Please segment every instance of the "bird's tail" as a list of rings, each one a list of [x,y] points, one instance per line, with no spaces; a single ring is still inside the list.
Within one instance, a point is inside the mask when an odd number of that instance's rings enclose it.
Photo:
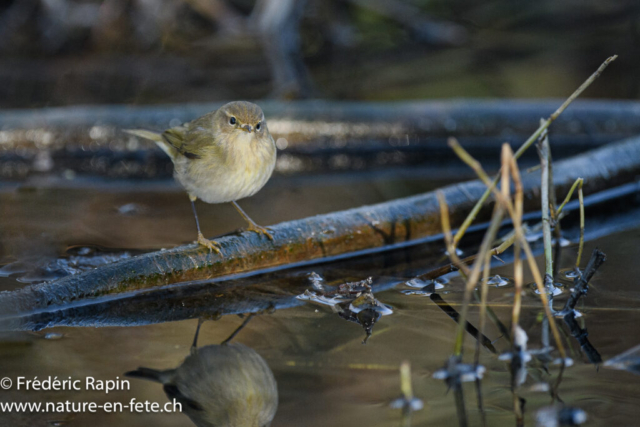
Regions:
[[[175,148],[171,146],[166,142],[161,133],[140,129],[123,129],[123,131],[129,134],[153,141],[170,157],[173,159],[175,155]]]
[[[157,142],[162,142],[163,138],[161,134],[159,133],[141,129],[123,129],[124,132],[143,138],[151,140]]]
[[[162,370],[164,371],[141,367],[136,370],[127,372],[124,375],[128,377],[145,379],[148,380],[161,383],[165,383],[171,375],[172,371]]]

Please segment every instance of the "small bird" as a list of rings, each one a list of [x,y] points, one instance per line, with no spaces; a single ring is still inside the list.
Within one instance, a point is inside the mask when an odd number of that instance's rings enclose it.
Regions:
[[[262,109],[256,104],[244,101],[234,101],[226,104],[214,111],[192,121],[169,129],[161,133],[138,129],[123,130],[130,134],[154,141],[171,159],[174,165],[174,177],[186,190],[190,198],[198,232],[197,242],[213,251],[221,253],[219,243],[206,239],[201,231],[194,201],[198,199],[211,204],[230,202],[248,223],[248,230],[262,234],[273,240],[270,230],[255,223],[240,207],[235,201],[253,195],[263,187],[272,175],[276,160],[276,147],[273,139],[269,132]]]
[[[168,399],[174,399],[182,405],[181,409],[198,427],[264,427],[269,426],[277,411],[278,401],[277,383],[272,372],[264,359],[252,349],[241,344],[225,344],[221,345],[211,345],[195,349],[177,369],[159,370],[141,367],[134,371],[127,372],[125,376],[145,379],[161,383]]]

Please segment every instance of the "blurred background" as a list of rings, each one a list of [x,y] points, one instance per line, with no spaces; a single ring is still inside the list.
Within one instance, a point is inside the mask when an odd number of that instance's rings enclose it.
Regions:
[[[82,104],[151,104],[270,98],[283,99],[320,98],[336,100],[385,100],[463,97],[536,98],[568,96],[608,55],[621,55],[606,77],[587,91],[586,97],[636,99],[640,93],[637,71],[640,60],[640,3],[636,0],[603,1],[593,0],[543,0],[535,2],[448,0],[16,0],[2,2],[0,9],[0,108],[22,108]]]

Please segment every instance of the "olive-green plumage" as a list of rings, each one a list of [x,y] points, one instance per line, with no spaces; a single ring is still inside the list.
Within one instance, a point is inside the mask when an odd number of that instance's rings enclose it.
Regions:
[[[157,133],[144,130],[126,130],[127,133],[155,141],[171,159],[174,164],[174,176],[187,191],[193,203],[198,198],[208,203],[218,203],[231,202],[250,225],[248,229],[263,234],[272,239],[271,235],[266,229],[255,224],[240,208],[234,201],[253,195],[263,187],[270,177],[275,166],[276,154],[276,147],[267,127],[263,112],[256,104],[244,101],[236,101],[224,105],[217,110],[185,124],[171,128],[161,133]],[[200,243],[219,252],[217,244],[202,237],[196,215]]]
[[[252,349],[241,344],[226,344],[205,346],[197,349],[177,368],[161,371],[143,367],[125,374],[126,376],[146,379],[163,384],[166,395],[181,404],[183,413],[190,417],[197,427],[266,427],[270,425],[278,407],[278,394],[276,381],[271,370],[263,358]]]

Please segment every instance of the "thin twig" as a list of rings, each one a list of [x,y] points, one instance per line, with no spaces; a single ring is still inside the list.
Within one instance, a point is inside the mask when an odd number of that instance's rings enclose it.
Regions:
[[[518,159],[539,137],[551,124],[570,104],[574,100],[592,83],[596,80],[609,64],[617,58],[617,54],[608,58],[600,66],[566,101],[546,120],[539,127],[521,146],[514,155],[515,159]],[[470,225],[475,219],[481,208],[488,198],[499,179],[499,176],[496,177],[485,192],[479,199],[474,207],[458,230],[453,240],[454,246],[457,247],[461,239]]]
[[[484,336],[485,327],[486,321],[487,305],[488,287],[488,283],[490,271],[490,264],[492,255],[489,251],[485,256],[485,260],[483,268],[483,274],[481,282],[480,316],[479,323],[479,327],[480,335]],[[479,365],[480,349],[480,342],[477,340],[476,345],[474,361],[475,365]]]
[[[521,309],[521,302],[523,283],[523,269],[521,257],[520,258],[521,248],[520,242],[516,237],[517,234],[514,228],[514,288],[514,303],[512,311],[512,336],[516,337],[516,329],[519,324],[519,320]],[[523,210],[523,190],[517,168],[512,171],[513,163],[509,160],[510,154],[510,150],[503,146],[502,153],[502,159],[503,169],[510,172],[515,178],[517,176],[515,188],[516,192],[515,203],[515,215],[518,220],[518,226],[521,227],[521,221]],[[508,199],[509,197],[510,187],[508,179],[509,173],[503,173],[502,178],[502,186],[501,184],[502,194]],[[511,344],[515,346],[515,339]]]
[[[580,237],[578,253],[576,263],[576,269],[579,269],[582,254],[584,245],[584,232],[585,224],[584,201],[583,196],[582,181],[578,190],[580,210]]]
[[[477,257],[467,281],[463,297],[463,306],[461,310],[461,321],[458,325],[454,354],[458,356],[462,354],[464,324],[468,310],[468,306],[470,301],[471,293],[476,286],[480,277],[480,273],[485,260],[502,222],[504,214],[504,208],[500,205],[496,205],[489,228],[486,233],[481,244]]]
[[[410,401],[413,397],[412,385],[411,378],[411,372],[410,363],[407,361],[402,361],[400,368],[401,390],[402,394],[406,400]]]
[[[576,188],[578,188],[578,192],[580,211],[580,240],[577,258],[575,268],[579,270],[584,243],[584,230],[585,216],[584,211],[583,188],[584,179],[579,177],[574,183],[570,189],[568,193],[560,207],[556,210],[555,217],[556,221],[559,221],[562,210],[571,198]]]
[[[555,213],[555,219],[558,220],[562,211],[565,206],[570,200],[576,188],[579,186],[582,188],[583,182],[583,178],[577,178],[576,180],[570,189],[567,195],[562,203],[558,208]]]
[[[462,260],[459,258],[453,245],[452,235],[450,223],[450,218],[448,206],[443,192],[439,191],[437,193],[437,197],[440,209],[440,214],[442,227],[448,254],[454,266],[457,267],[464,276],[468,276],[470,273],[469,265],[477,259],[477,255],[470,256]]]
[[[412,412],[410,404],[413,398],[412,384],[411,379],[411,370],[409,361],[403,361],[400,366],[400,372],[401,392],[403,396],[404,400],[407,404],[402,410],[402,418],[401,425],[404,427],[410,427],[411,425]]]
[[[461,357],[463,344],[464,332],[466,324],[466,318],[472,290],[474,289],[479,279],[481,267],[484,263],[485,259],[489,253],[490,247],[501,224],[504,213],[503,208],[496,205],[491,223],[488,230],[483,239],[482,243],[471,270],[465,264],[460,261],[455,252],[450,250],[449,253],[453,263],[460,268],[461,272],[467,276],[466,284],[463,297],[463,301],[456,333],[456,338],[454,348],[454,356]],[[438,200],[440,205],[442,226],[448,248],[452,246],[452,242],[448,208],[443,194],[438,191]]]
[[[464,150],[455,139],[449,139],[449,144],[459,157],[473,169],[475,170],[480,178],[493,193],[495,198],[499,202],[496,206],[500,205],[505,207],[512,219],[516,233],[516,237],[521,243],[525,253],[531,271],[537,286],[541,300],[559,351],[563,359],[566,357],[563,345],[552,313],[549,306],[549,302],[545,290],[543,280],[530,247],[523,232],[521,220],[522,215],[518,216],[513,205],[510,200],[505,198],[495,187],[489,179],[487,175],[477,161]],[[516,162],[515,155],[509,155],[512,166],[511,170],[516,187],[522,186],[519,173]],[[511,148],[505,143],[503,147],[511,153]]]
[[[540,157],[541,171],[541,205],[542,219],[543,239],[545,259],[545,286],[548,288],[553,285],[553,257],[551,232],[550,199],[549,191],[552,184],[550,181],[550,150],[548,136],[548,132],[545,130],[540,137],[538,152]],[[545,121],[541,118],[541,123]]]
[[[597,270],[606,259],[606,255],[598,249],[594,249],[585,269],[583,273],[574,280],[574,289],[565,304],[564,308],[561,313],[565,314],[571,312],[575,307],[580,297],[587,294],[589,282]]]

